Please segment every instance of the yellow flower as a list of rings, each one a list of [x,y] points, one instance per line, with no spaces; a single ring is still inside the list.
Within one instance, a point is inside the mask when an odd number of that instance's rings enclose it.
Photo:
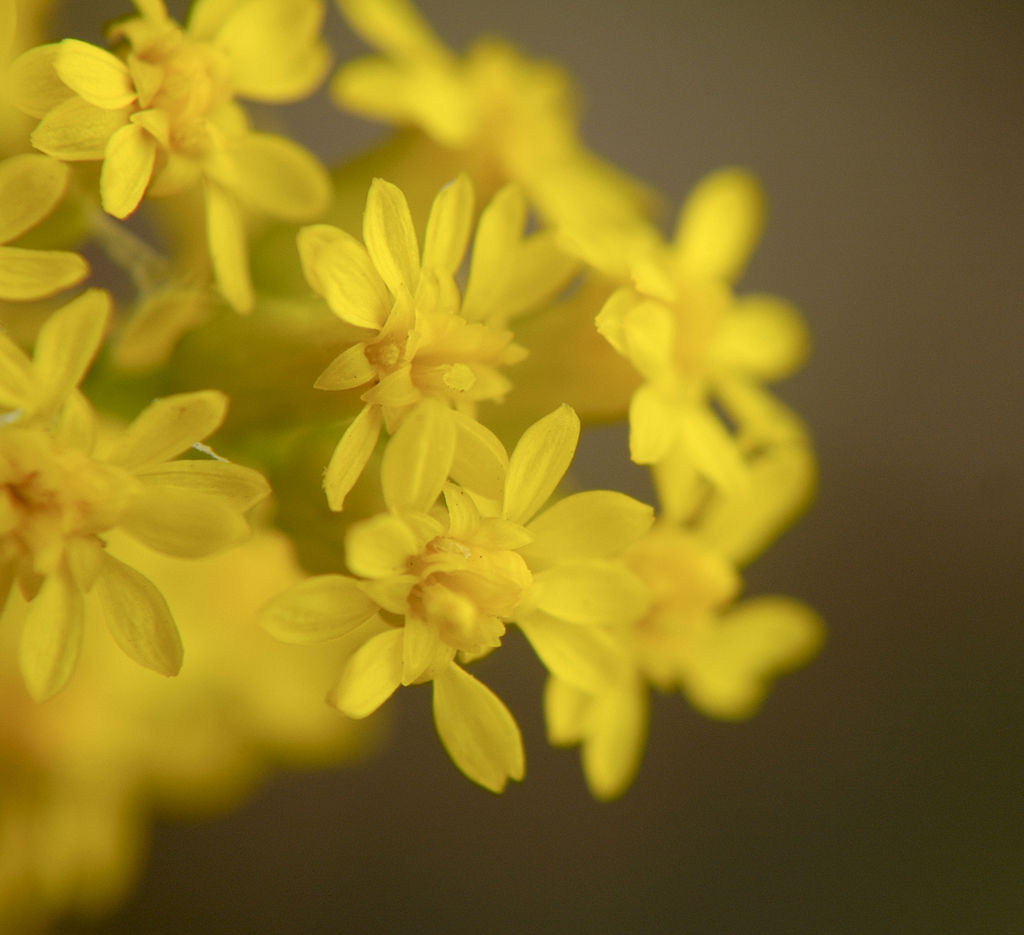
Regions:
[[[67,166],[49,157],[35,154],[22,154],[0,161],[0,300],[32,300],[50,296],[82,281],[89,274],[89,266],[81,256],[72,252],[23,248],[9,245],[38,224],[52,212],[63,197],[67,188],[69,171]]]
[[[588,151],[578,138],[578,110],[575,92],[566,73],[553,63],[527,60],[506,42],[484,39],[473,44],[465,56],[457,56],[442,43],[408,0],[338,0],[339,7],[355,31],[384,54],[346,63],[336,75],[330,88],[338,105],[369,117],[418,128],[441,145],[458,152],[466,168],[485,191],[492,191],[511,180],[521,185],[539,212],[552,224],[585,227],[596,220],[621,222],[639,217],[650,198],[641,185]]]
[[[219,460],[171,460],[213,432],[225,418],[227,400],[215,391],[182,394],[155,401],[121,433],[100,439],[92,410],[76,388],[96,352],[111,311],[108,296],[93,289],[55,313],[41,330],[32,362],[10,340],[0,334],[0,405],[10,410],[0,422],[0,602],[15,588],[30,602],[19,647],[20,668],[32,695],[42,700],[60,690],[73,672],[79,649],[88,596],[125,653],[144,666],[169,676],[178,672],[183,654],[179,634],[163,597],[148,579],[106,552],[105,535],[118,527],[159,551],[181,556],[205,556],[244,537],[248,530],[243,514],[269,492],[265,481],[257,472]]]
[[[285,137],[252,131],[236,96],[275,102],[298,99],[312,93],[328,67],[328,53],[318,38],[324,10],[322,0],[245,0],[227,4],[214,0],[197,1],[184,29],[168,17],[162,0],[138,0],[140,15],[116,22],[111,36],[127,44],[126,60],[76,38],[31,49],[14,62],[12,78],[17,106],[41,121],[31,136],[34,147],[64,161],[102,160],[100,194],[103,210],[120,219],[132,213],[146,194],[156,197],[174,194],[202,183],[205,195],[207,240],[217,282],[226,299],[239,311],[249,311],[253,300],[246,253],[245,211],[293,221],[307,220],[326,209],[330,196],[329,178],[311,153]]]
[[[524,351],[515,344],[507,322],[542,302],[563,285],[574,268],[545,232],[524,236],[526,209],[520,192],[512,186],[500,191],[482,213],[476,234],[464,297],[460,295],[454,276],[462,263],[472,229],[473,195],[469,179],[462,175],[440,191],[432,204],[421,254],[408,204],[398,187],[376,178],[368,192],[363,231],[364,245],[344,231],[323,224],[302,229],[297,242],[306,278],[338,318],[368,335],[344,350],[323,372],[314,385],[327,391],[369,386],[360,396],[366,404],[340,440],[328,467],[324,483],[330,508],[339,511],[377,443],[382,424],[391,432],[423,400],[438,400],[472,416],[480,400],[500,401],[512,386],[501,369],[522,359]]]
[[[727,496],[716,490],[703,501],[688,527],[664,520],[626,548],[620,560],[643,582],[652,597],[647,611],[618,632],[626,662],[619,678],[596,691],[571,682],[558,672],[546,685],[545,710],[550,741],[559,745],[581,744],[584,775],[594,796],[610,800],[625,791],[640,765],[648,728],[649,686],[663,692],[682,691],[696,708],[713,717],[738,720],[755,714],[776,676],[807,663],[819,649],[824,635],[820,618],[802,602],[781,596],[757,597],[734,604],[742,583],[736,565],[749,560],[789,519],[806,498],[814,463],[808,446],[801,444],[795,425],[791,434],[751,457],[751,487]],[[785,414],[773,413],[780,423]]]
[[[795,308],[779,297],[756,294],[734,296],[731,287],[761,232],[764,210],[759,185],[744,171],[726,168],[707,177],[692,192],[680,212],[674,241],[666,245],[653,230],[636,227],[626,233],[606,230],[575,238],[575,248],[596,267],[618,281],[631,281],[611,295],[597,317],[598,330],[637,370],[644,380],[630,402],[630,452],[636,463],[667,466],[667,472],[688,473],[691,466],[715,484],[734,490],[748,481],[735,438],[713,407],[735,383],[773,381],[789,375],[802,364],[808,345],[806,330]]]
[[[387,446],[381,466],[383,495],[391,511],[352,525],[346,540],[347,565],[359,578],[335,574],[313,577],[273,601],[265,611],[264,626],[281,639],[306,643],[335,638],[367,624],[368,638],[350,661],[329,698],[346,715],[362,718],[376,710],[400,685],[433,682],[435,722],[440,738],[457,766],[470,778],[493,791],[501,791],[508,778],[522,778],[523,756],[519,731],[503,703],[455,662],[472,660],[498,646],[509,622],[517,621],[545,664],[575,685],[602,686],[617,673],[617,645],[603,628],[632,621],[646,610],[647,592],[633,573],[607,559],[644,533],[651,521],[651,509],[623,495],[602,490],[568,497],[534,518],[568,469],[577,443],[580,422],[572,410],[563,406],[526,430],[510,457],[482,425],[476,454],[455,467],[465,486],[446,482],[450,460],[423,446],[413,420],[431,418],[437,408],[422,408],[401,426]],[[468,491],[492,487],[495,479],[500,492],[495,500]],[[434,508],[443,491],[444,510]]]

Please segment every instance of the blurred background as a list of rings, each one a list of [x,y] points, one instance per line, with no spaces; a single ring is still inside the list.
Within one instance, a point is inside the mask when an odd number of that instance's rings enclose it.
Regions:
[[[205,824],[159,825],[140,888],[118,916],[96,927],[65,925],[65,933],[566,932],[611,933],[1011,933],[1024,931],[1023,471],[1021,366],[1024,239],[1024,7],[990,0],[821,3],[804,0],[634,0],[630,4],[571,0],[422,0],[423,12],[456,48],[486,31],[508,37],[532,54],[561,61],[577,78],[586,104],[584,137],[594,149],[663,191],[671,212],[701,174],[724,163],[749,166],[762,178],[771,201],[771,221],[743,284],[791,298],[804,310],[816,342],[812,361],[779,392],[810,423],[821,455],[822,491],[811,512],[747,572],[748,594],[778,590],[816,606],[829,625],[826,649],[806,670],[780,680],[760,716],[740,726],[706,721],[678,698],[656,699],[649,747],[637,782],[620,802],[597,805],[585,791],[576,753],[547,748],[540,716],[541,670],[520,638],[480,673],[518,715],[527,743],[528,780],[496,798],[462,779],[433,735],[428,688],[400,692],[393,702],[393,738],[377,757],[339,772],[276,777],[241,812]],[[330,161],[350,155],[386,131],[330,112],[324,95],[294,125],[296,135]],[[622,433],[604,432],[584,444],[589,479],[625,470]],[[128,6],[105,2],[68,5],[95,26]],[[339,59],[361,50],[333,15],[330,32]]]

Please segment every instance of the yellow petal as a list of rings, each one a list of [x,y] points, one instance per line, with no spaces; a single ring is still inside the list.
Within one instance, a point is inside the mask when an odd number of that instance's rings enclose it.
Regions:
[[[39,150],[59,159],[71,161],[86,161],[103,159],[108,141],[115,133],[129,121],[127,111],[99,108],[80,98],[75,97],[64,101],[47,112],[31,135],[31,142]]]
[[[581,625],[614,626],[627,625],[639,619],[648,609],[651,598],[649,590],[638,577],[621,564],[613,561],[591,560],[593,561],[567,562],[538,573],[534,577],[530,599],[541,611],[565,621]]]
[[[74,96],[74,92],[57,77],[55,65],[61,43],[51,43],[32,48],[20,55],[11,65],[8,77],[13,105],[35,119],[43,118],[53,108]]]
[[[649,385],[643,385],[635,392],[630,400],[629,415],[630,435],[629,439],[630,457],[636,464],[653,464],[663,459],[682,429],[680,412],[666,403],[658,392]]]
[[[422,56],[446,57],[447,51],[414,5],[408,0],[338,0],[339,8],[351,27],[368,43],[395,56],[414,60]]]
[[[14,410],[24,408],[34,402],[36,394],[35,380],[31,361],[17,344],[0,329],[0,409]],[[0,283],[2,283],[2,267],[3,249],[0,247]],[[0,297],[2,297],[2,288],[0,288]]]
[[[92,362],[99,348],[111,314],[111,302],[109,294],[103,290],[91,288],[52,314],[40,329],[34,353],[34,369],[38,382],[44,389],[44,404],[61,404],[69,392],[78,386]]]
[[[528,529],[535,539],[521,552],[533,568],[538,564],[550,564],[568,559],[607,558],[620,553],[628,545],[642,536],[653,525],[654,515],[653,508],[620,492],[602,490],[581,492],[560,500],[529,523]]]
[[[401,682],[403,632],[401,628],[391,629],[372,638],[356,651],[348,662],[337,685],[328,696],[328,701],[349,717],[359,719],[374,713],[394,692]]]
[[[715,338],[714,351],[715,358],[727,367],[767,381],[782,379],[797,370],[804,362],[809,352],[810,338],[805,324],[796,308],[783,299],[767,295],[746,295],[737,299],[730,313],[724,317]]]
[[[422,403],[404,420],[385,448],[381,465],[381,487],[385,504],[393,511],[427,512],[434,505],[449,474],[455,453],[456,431],[448,410],[441,404],[429,400]]]
[[[591,793],[600,800],[610,800],[622,794],[633,780],[641,761],[646,740],[649,718],[649,702],[647,690],[637,683],[629,683],[622,687],[602,694],[596,698],[590,714],[591,732],[584,742],[582,756],[584,774]]]
[[[824,636],[824,628],[818,614],[797,600],[780,596],[769,596],[743,602],[726,614],[703,635],[696,658],[685,680],[686,693],[694,705],[712,716],[729,719],[750,717],[759,707],[775,677],[804,665],[820,650]]]
[[[219,185],[209,182],[205,188],[207,241],[217,285],[227,301],[237,312],[248,313],[252,309],[253,295],[249,269],[247,237],[244,220],[234,198]]]
[[[624,646],[607,631],[598,627],[587,627],[565,622],[545,614],[534,613],[517,620],[517,624],[526,636],[540,659],[551,674],[585,692],[598,693],[606,690],[626,675]]]
[[[509,185],[498,192],[481,214],[474,242],[467,285],[463,305],[463,315],[470,320],[485,319],[502,292],[509,274],[510,261],[522,236],[526,217],[526,201],[518,186]]]
[[[452,275],[457,271],[465,254],[473,218],[473,204],[474,198],[472,185],[467,175],[463,173],[441,189],[432,204],[425,235],[423,253],[423,267],[443,270]]]
[[[340,391],[360,386],[371,381],[376,374],[376,370],[366,357],[366,345],[361,343],[348,348],[336,357],[318,377],[314,384],[315,388],[328,391]]]
[[[169,555],[192,558],[208,555],[241,541],[250,531],[244,518],[221,499],[210,495],[178,487],[147,483],[133,499],[120,520],[120,527],[151,548]]]
[[[420,267],[418,243],[408,204],[402,191],[391,183],[376,177],[371,184],[367,198],[363,226],[363,240],[377,270],[393,295],[397,296],[404,290],[414,294],[419,279]]]
[[[307,149],[284,137],[267,133],[247,132],[207,164],[207,173],[235,196],[242,205],[278,219],[297,222],[307,220],[325,212],[331,201],[331,183],[325,168]]]
[[[451,658],[454,652],[439,639],[437,628],[415,614],[407,614],[403,631],[403,659],[402,684],[407,686],[416,682],[436,663],[439,656]]]
[[[265,478],[255,470],[225,461],[211,460],[179,460],[159,464],[138,471],[137,475],[144,484],[164,487],[178,488],[183,491],[191,491],[215,498],[233,511],[244,513],[269,495],[270,487]]]
[[[495,793],[502,792],[508,779],[522,780],[524,773],[524,756],[521,736],[518,726],[505,705],[493,692],[458,666],[451,664],[433,679],[433,710],[435,725],[442,743],[455,764],[468,778]]]
[[[89,264],[78,254],[62,251],[31,250],[0,245],[0,300],[23,301],[45,298],[81,282],[90,272]]]
[[[696,469],[713,483],[726,491],[741,491],[750,484],[749,472],[741,456],[735,440],[730,434],[720,419],[707,407],[695,405],[687,408],[681,412],[680,434],[687,451]]]
[[[126,64],[109,52],[94,45],[75,39],[65,39],[60,43],[54,64],[58,77],[79,96],[95,106],[109,110],[125,108],[136,99],[135,88]]]
[[[142,574],[107,554],[92,591],[108,627],[116,642],[127,655],[141,665],[166,676],[176,675],[180,669],[183,657],[183,649],[178,631],[166,601],[154,584]]]
[[[227,412],[228,398],[220,391],[208,390],[174,395],[157,400],[141,412],[106,452],[106,460],[131,470],[140,470],[160,464],[178,455],[209,435],[221,425]]]
[[[100,191],[102,208],[115,218],[123,219],[135,210],[145,193],[152,175],[156,157],[157,142],[148,131],[131,122],[113,134],[108,143],[100,175]]]
[[[543,705],[548,741],[554,746],[569,746],[577,744],[584,738],[587,717],[593,696],[551,675],[545,683]]]
[[[354,574],[368,578],[384,578],[404,575],[409,571],[408,560],[419,553],[422,543],[410,526],[392,514],[380,514],[369,519],[354,523],[348,528],[345,539],[346,564]]]
[[[0,244],[10,242],[35,226],[52,211],[63,196],[68,184],[69,170],[66,165],[46,156],[37,154],[23,154],[10,157],[0,162]]]
[[[323,482],[329,508],[337,513],[343,509],[345,499],[360,476],[375,448],[380,434],[382,422],[379,407],[365,406],[346,430],[335,449],[326,470]]]
[[[65,686],[75,667],[81,646],[83,623],[83,602],[81,594],[65,575],[59,573],[49,576],[30,603],[24,622],[18,650],[19,666],[30,694],[37,702],[51,697]]]
[[[688,196],[678,217],[674,245],[677,266],[686,274],[711,279],[735,280],[741,272],[761,235],[765,221],[766,207],[761,187],[755,178],[741,168],[725,168],[712,173],[701,180]]]
[[[386,287],[364,246],[347,232],[328,225],[314,225],[304,228],[298,233],[297,243],[304,274],[311,287],[325,298],[332,311],[341,319],[356,326],[378,330],[385,325],[392,303]]]
[[[504,505],[504,517],[516,523],[525,524],[549,498],[567,470],[574,455],[579,436],[580,426],[579,418],[571,407],[563,403],[558,409],[541,419],[524,432],[511,456],[505,484]]]
[[[505,321],[529,311],[554,298],[579,269],[579,262],[562,250],[559,244],[558,235],[554,230],[540,232],[521,242],[516,249],[514,264],[511,265],[498,302],[499,319]]]
[[[477,421],[453,409],[449,416],[456,430],[455,454],[449,475],[465,488],[490,499],[500,500],[503,494],[509,459],[504,446],[494,433]]]
[[[225,21],[218,31],[215,43],[231,60],[232,83],[237,94],[257,100],[283,102],[298,100],[313,92],[325,77],[330,65],[330,56],[326,46],[319,39],[325,13],[325,4],[320,0],[249,0]]]
[[[321,642],[344,636],[375,615],[378,607],[360,588],[355,580],[346,576],[331,574],[312,577],[300,582],[269,602],[260,615],[260,625],[277,639],[289,643],[308,644]]]

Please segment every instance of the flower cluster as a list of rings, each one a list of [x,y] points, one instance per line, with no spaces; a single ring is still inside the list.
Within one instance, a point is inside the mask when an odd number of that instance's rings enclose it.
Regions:
[[[494,793],[525,775],[525,745],[511,708],[477,677],[477,661],[525,638],[549,677],[542,703],[551,744],[580,747],[586,784],[599,799],[622,795],[638,772],[647,737],[649,692],[680,693],[705,715],[732,720],[753,715],[776,677],[809,661],[823,638],[817,615],[793,597],[741,597],[741,570],[807,505],[816,477],[808,431],[767,386],[800,367],[809,341],[799,313],[781,298],[737,291],[738,277],[764,226],[764,198],[752,175],[730,167],[697,182],[669,240],[659,230],[654,193],[590,151],[579,136],[573,83],[560,68],[488,39],[457,55],[406,0],[338,0],[340,15],[375,51],[340,65],[329,86],[336,107],[394,125],[398,133],[331,172],[290,136],[258,128],[239,100],[286,103],[308,97],[328,76],[323,0],[195,0],[183,25],[157,0],[143,0],[109,27],[110,48],[15,28],[37,20],[34,0],[0,0],[0,63],[10,92],[0,104],[0,718],[0,754],[13,764],[0,778],[0,853],[22,855],[0,865],[0,924],[101,907],[123,892],[141,837],[140,796],[159,806],[229,802],[272,762],[334,762],[355,752],[366,719],[401,688],[429,684],[437,736],[461,773]],[[604,420],[629,421],[629,457],[652,470],[655,506],[615,489],[580,489],[571,471],[581,431]]]

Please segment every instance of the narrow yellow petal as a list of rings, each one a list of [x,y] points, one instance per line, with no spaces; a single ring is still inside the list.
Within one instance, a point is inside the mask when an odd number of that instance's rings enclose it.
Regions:
[[[675,439],[679,436],[681,429],[681,417],[679,412],[665,402],[657,391],[648,384],[637,389],[630,400],[629,415],[630,435],[629,439],[630,457],[636,464],[653,464],[664,458]]]
[[[233,86],[237,94],[251,99],[283,103],[298,100],[312,93],[326,76],[330,63],[329,51],[320,38],[326,7],[324,0],[249,0],[226,20],[216,33],[216,44],[231,60]]]
[[[314,384],[315,388],[327,391],[340,391],[363,385],[371,381],[376,376],[376,370],[366,357],[366,345],[361,343],[350,347],[337,356],[317,378]]]
[[[470,320],[482,320],[486,317],[502,292],[510,273],[509,258],[514,254],[523,232],[526,219],[526,201],[518,186],[509,185],[498,192],[481,214],[473,247],[468,280],[463,303],[463,315]]]
[[[38,382],[43,389],[42,405],[62,403],[69,392],[78,386],[99,350],[112,310],[110,295],[105,290],[89,289],[50,316],[40,330],[35,347],[33,368]]]
[[[21,54],[11,65],[8,77],[11,94],[11,101],[16,107],[32,117],[40,119],[56,106],[73,97],[75,93],[57,77],[55,65],[60,46],[58,42],[34,47]]]
[[[803,364],[809,354],[810,338],[807,328],[795,307],[783,299],[768,295],[745,295],[736,300],[729,314],[725,316],[715,337],[713,353],[716,359],[729,368],[743,372],[762,380],[771,381],[781,379],[791,374]]]
[[[403,630],[398,627],[376,635],[356,651],[348,662],[338,683],[328,697],[328,701],[349,718],[362,718],[374,713],[394,692],[401,683]]]
[[[330,225],[312,225],[301,229],[297,238],[298,251],[304,274],[312,289],[324,297],[332,311],[341,319],[356,326],[378,330],[385,326],[392,303],[386,287],[364,246],[348,233]]]
[[[34,227],[54,209],[68,187],[69,169],[65,164],[44,155],[36,154],[21,154],[3,160],[0,164],[0,244],[8,243]]]
[[[628,787],[638,771],[645,746],[649,720],[649,701],[647,689],[638,683],[629,683],[620,688],[604,693],[596,698],[590,716],[592,726],[590,735],[584,741],[582,755],[584,775],[591,793],[600,800],[610,800],[622,794]]]
[[[126,64],[109,52],[89,43],[74,39],[64,39],[59,45],[54,65],[57,75],[74,92],[94,106],[109,110],[116,110],[126,107],[136,99],[135,88]]]
[[[755,178],[743,169],[725,168],[714,172],[702,179],[687,197],[678,218],[674,242],[677,266],[686,274],[709,279],[735,280],[746,264],[761,235],[765,221],[766,209],[763,191]]]
[[[422,403],[404,420],[385,448],[381,465],[381,484],[384,501],[390,510],[428,512],[434,505],[449,474],[455,453],[456,431],[447,409],[441,404],[428,400]]]
[[[581,625],[612,626],[628,625],[641,617],[649,608],[651,597],[649,590],[638,577],[620,563],[606,560],[592,560],[559,564],[534,576],[530,600],[539,609],[562,620]]]
[[[441,642],[436,627],[431,625],[415,614],[408,614],[403,629],[403,657],[402,684],[407,686],[416,682],[433,664],[439,655],[449,653],[450,649]]]
[[[653,525],[654,515],[653,508],[617,491],[599,490],[578,493],[560,500],[529,523],[528,528],[534,539],[521,553],[533,567],[551,564],[568,559],[608,558],[618,554],[628,545],[642,536]]]
[[[456,430],[456,442],[455,453],[450,472],[451,477],[465,488],[490,499],[500,500],[503,495],[509,459],[504,446],[494,433],[475,420],[453,409],[449,415]]]
[[[365,406],[346,430],[335,449],[326,470],[323,483],[329,507],[332,511],[339,512],[343,509],[345,499],[359,478],[375,448],[380,434],[382,422],[379,407]]]
[[[585,692],[598,693],[606,690],[627,675],[626,656],[623,644],[604,628],[581,626],[563,621],[545,614],[534,613],[517,620],[517,624],[529,641],[540,659],[551,674]]]
[[[128,122],[128,111],[99,108],[80,98],[74,97],[59,104],[46,113],[31,135],[31,142],[39,150],[59,159],[71,161],[86,161],[103,159],[109,138]]]
[[[31,361],[20,347],[0,329],[0,409],[14,410],[24,408],[34,402],[36,394],[35,379]],[[2,265],[3,249],[0,247],[0,283],[2,283]],[[0,287],[0,298],[3,295]]]
[[[568,469],[574,455],[580,432],[580,421],[574,410],[564,403],[558,409],[541,419],[524,432],[510,458],[504,493],[504,517],[516,523],[525,524],[549,498]]]
[[[695,405],[684,410],[680,421],[681,437],[688,453],[696,469],[713,483],[726,491],[742,491],[750,484],[749,472],[740,454],[736,441],[719,418],[708,407]]]
[[[137,475],[144,484],[191,491],[216,498],[233,511],[244,513],[269,495],[270,487],[267,481],[258,471],[230,462],[214,460],[178,460],[159,464],[137,471]]]
[[[107,554],[91,593],[96,597],[99,608],[114,639],[127,655],[141,665],[166,676],[176,675],[180,669],[183,657],[183,648],[176,625],[164,597],[150,580],[134,569]]]
[[[465,254],[473,218],[473,205],[474,197],[472,184],[466,174],[462,173],[441,189],[432,204],[424,239],[423,258],[423,268],[436,268],[453,275],[458,269]]]
[[[247,313],[253,308],[253,293],[249,269],[247,236],[243,217],[234,197],[217,184],[210,182],[205,187],[207,241],[217,284],[228,303],[238,312]]]
[[[38,702],[53,696],[65,686],[75,667],[81,646],[84,613],[81,593],[63,573],[49,576],[31,602],[24,622],[18,650],[19,666],[30,695]]]
[[[178,487],[147,483],[133,499],[120,520],[120,527],[151,548],[169,555],[192,558],[208,555],[241,541],[249,534],[249,527],[243,516],[218,497]]]
[[[226,415],[228,403],[227,397],[219,391],[207,390],[169,396],[157,400],[143,410],[106,452],[106,460],[130,470],[142,470],[162,463],[180,454],[215,431],[222,423]]]
[[[524,755],[521,735],[517,724],[505,705],[490,689],[456,665],[451,664],[433,679],[433,710],[435,725],[442,743],[455,764],[468,778],[495,793],[503,791],[508,779],[522,780],[524,773]]]
[[[371,183],[366,204],[363,226],[363,240],[377,270],[393,295],[397,296],[404,290],[415,293],[419,278],[420,266],[418,243],[408,204],[404,195],[398,187],[380,178],[375,178]]]
[[[331,574],[312,577],[300,582],[269,602],[260,615],[260,625],[277,639],[287,643],[310,644],[334,639],[345,635],[374,616],[378,607],[360,588],[355,580],[346,576]]]
[[[308,220],[324,213],[331,201],[331,182],[326,170],[316,157],[302,146],[282,136],[266,133],[247,132],[233,142],[207,165],[207,173],[235,196],[242,205],[276,218],[295,222]]]
[[[106,149],[100,177],[101,204],[106,213],[122,220],[135,210],[145,193],[151,179],[155,163],[157,144],[153,136],[141,126],[131,123],[119,129],[110,139]]]
[[[0,245],[0,300],[25,301],[49,297],[80,282],[89,275],[90,268],[87,262],[77,254],[65,251],[31,250]]]
[[[445,57],[446,49],[414,5],[408,0],[338,0],[339,8],[351,27],[368,43],[399,58]]]
[[[550,675],[545,684],[543,705],[548,741],[554,746],[572,746],[583,740],[586,726],[587,716],[593,695]]]

